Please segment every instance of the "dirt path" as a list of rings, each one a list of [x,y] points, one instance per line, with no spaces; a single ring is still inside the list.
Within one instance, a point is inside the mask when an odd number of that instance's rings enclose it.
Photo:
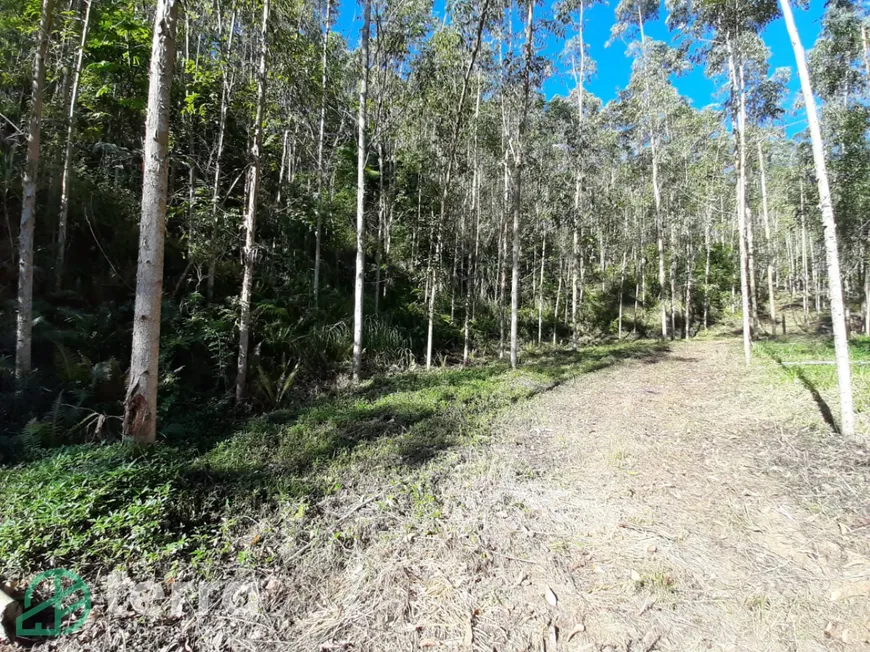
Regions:
[[[518,409],[492,443],[441,481],[443,513],[429,532],[409,532],[400,542],[390,535],[361,554],[325,595],[326,608],[313,611],[295,627],[303,648],[328,641],[353,649],[608,650],[788,650],[867,649],[870,636],[870,562],[866,524],[852,520],[831,485],[839,469],[811,463],[802,450],[801,427],[784,415],[815,415],[818,410],[804,389],[769,383],[762,370],[745,371],[733,342],[678,344],[664,356],[620,365],[573,381]],[[819,459],[834,444],[817,441]],[[854,492],[863,489],[852,477],[846,486]]]
[[[866,532],[851,534],[835,497],[825,505],[798,497],[831,469],[818,466],[808,484],[800,480],[801,459],[791,414],[812,415],[818,411],[807,393],[767,383],[762,371],[745,372],[731,341],[680,345],[664,357],[613,368],[549,393],[511,424],[508,442],[498,447],[499,455],[511,460],[530,480],[503,492],[517,500],[504,517],[515,524],[514,532],[492,543],[498,556],[540,560],[533,564],[513,563],[505,572],[527,575],[527,588],[506,595],[506,601],[520,611],[533,609],[551,625],[545,633],[527,625],[504,632],[505,649],[541,648],[547,640],[550,649],[629,650],[812,650],[866,647],[870,632],[870,570]],[[555,607],[545,602],[547,584],[559,598]],[[792,452],[791,464],[784,463],[782,445]],[[557,645],[552,645],[553,626],[559,629]]]
[[[521,405],[497,425],[489,442],[443,453],[441,460],[394,490],[374,472],[365,485],[345,488],[340,521],[323,525],[330,543],[274,557],[277,561],[225,579],[251,581],[258,608],[237,613],[223,607],[173,619],[151,620],[109,615],[95,621],[91,633],[71,642],[67,649],[384,651],[417,650],[650,652],[654,650],[798,651],[870,649],[870,457],[862,443],[846,442],[823,427],[817,405],[804,387],[781,382],[761,363],[747,372],[734,341],[675,344],[670,351],[582,376]],[[291,514],[274,528],[284,532],[294,522]]]

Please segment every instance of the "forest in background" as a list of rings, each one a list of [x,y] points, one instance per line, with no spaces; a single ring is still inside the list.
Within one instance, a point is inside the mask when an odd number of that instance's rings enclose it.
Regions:
[[[729,313],[742,314],[749,358],[749,339],[803,329],[831,308],[830,329],[870,330],[870,274],[867,243],[870,196],[870,51],[866,10],[850,0],[828,2],[819,40],[807,55],[812,86],[818,101],[841,267],[833,277],[819,205],[826,206],[809,133],[788,137],[787,70],[771,70],[760,30],[780,14],[777,2],[659,2],[622,0],[611,37],[632,42],[633,70],[629,85],[605,105],[584,88],[596,68],[584,40],[586,0],[546,7],[481,0],[452,4],[443,18],[420,0],[366,0],[359,47],[354,49],[333,29],[337,7],[328,1],[131,2],[127,0],[4,1],[0,2],[0,179],[4,217],[0,242],[0,462],[33,457],[60,445],[118,440],[123,430],[138,440],[183,438],[221,429],[239,405],[259,413],[285,408],[389,370],[462,364],[503,356],[521,364],[524,346],[563,345],[578,348],[599,337],[691,337]],[[721,84],[721,108],[696,109],[672,83],[693,62]],[[544,98],[540,86],[553,67],[538,46],[552,34],[560,38],[575,87],[568,97]],[[679,47],[650,39],[643,26],[666,10]],[[142,262],[161,237],[165,215],[165,260],[143,277]],[[134,317],[147,307],[152,323],[132,346]]]

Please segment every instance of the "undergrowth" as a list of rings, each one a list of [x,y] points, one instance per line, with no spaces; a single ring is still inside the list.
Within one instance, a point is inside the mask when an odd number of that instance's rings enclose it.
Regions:
[[[138,449],[121,442],[60,447],[46,452],[41,458],[0,470],[0,559],[3,563],[0,574],[13,577],[56,566],[91,571],[120,567],[153,573],[191,564],[202,570],[235,552],[233,541],[242,524],[300,499],[310,504],[339,489],[348,477],[417,468],[456,445],[473,442],[488,433],[493,418],[510,406],[575,376],[611,365],[623,359],[659,355],[663,344],[637,342],[584,348],[581,352],[551,351],[528,357],[521,369],[513,371],[503,363],[381,376],[358,387],[291,409],[260,416],[224,433],[206,428],[195,437],[185,437],[181,443],[168,439],[149,449]]]

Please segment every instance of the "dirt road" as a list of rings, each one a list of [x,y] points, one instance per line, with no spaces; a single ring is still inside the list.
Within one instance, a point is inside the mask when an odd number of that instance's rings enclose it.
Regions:
[[[344,488],[347,517],[319,525],[327,543],[276,556],[271,566],[232,571],[232,580],[251,581],[257,608],[235,612],[226,605],[159,621],[106,613],[65,649],[386,651],[417,650],[650,652],[654,650],[781,651],[870,650],[870,456],[864,444],[831,434],[807,388],[787,382],[763,362],[746,371],[736,341],[697,341],[580,376],[515,407],[486,441],[445,452],[427,468],[405,478],[400,492],[373,473],[363,476],[367,485]]]
[[[665,354],[612,367],[566,384],[517,409],[488,446],[481,447],[439,483],[443,510],[429,532],[389,536],[360,554],[325,595],[325,605],[294,626],[304,649],[326,641],[358,649],[591,650],[601,651],[702,650],[790,651],[870,649],[870,521],[860,521],[860,508],[867,508],[867,468],[855,470],[865,450],[823,433],[818,409],[804,387],[770,382],[770,371],[743,369],[739,349],[731,341],[678,344]]]

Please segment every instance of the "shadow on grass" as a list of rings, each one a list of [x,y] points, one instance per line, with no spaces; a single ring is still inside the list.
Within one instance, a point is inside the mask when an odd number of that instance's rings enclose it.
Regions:
[[[817,406],[822,417],[826,424],[830,426],[836,433],[840,432],[839,427],[835,420],[833,413],[830,407],[822,396],[817,387],[807,375],[805,371],[798,366],[786,366],[784,362],[780,356],[770,353],[770,357],[789,375],[794,375],[810,393]]]
[[[835,432],[839,433],[839,427],[836,422],[832,411],[813,382],[808,377],[802,369],[793,366],[793,372],[803,385],[810,393],[818,407],[821,415],[823,419]]]
[[[454,446],[488,433],[493,418],[512,404],[545,392],[579,375],[591,373],[631,359],[657,361],[669,353],[667,343],[635,342],[585,348],[577,352],[554,350],[528,355],[519,371],[502,362],[430,372],[412,372],[374,379],[362,387],[316,401],[296,411],[254,418],[228,434],[208,434],[141,450],[122,444],[71,447],[0,474],[4,502],[0,508],[0,558],[8,560],[11,569],[25,572],[54,564],[101,567],[133,562],[153,565],[221,554],[234,527],[293,498],[315,503],[321,496],[337,490],[342,466],[353,465],[357,473],[377,473],[422,465]]]

